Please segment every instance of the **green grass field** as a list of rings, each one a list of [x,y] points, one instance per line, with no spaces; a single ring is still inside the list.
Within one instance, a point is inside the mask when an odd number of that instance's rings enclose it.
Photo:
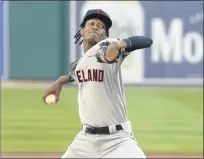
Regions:
[[[180,153],[202,153],[203,147],[203,88],[125,88],[126,94],[129,118],[132,122],[134,133],[137,140],[145,152],[156,153]],[[67,148],[80,128],[80,121],[78,116],[77,97],[77,88],[69,87],[63,89],[59,103],[56,105],[46,105],[42,103],[41,97],[44,91],[42,88],[17,89],[7,88],[2,88],[2,107],[1,111],[2,115],[2,152],[64,152]]]

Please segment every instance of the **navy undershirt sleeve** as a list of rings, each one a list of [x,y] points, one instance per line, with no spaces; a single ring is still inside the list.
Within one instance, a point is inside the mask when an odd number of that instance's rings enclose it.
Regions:
[[[126,47],[125,52],[129,52],[140,49],[146,48],[151,46],[153,42],[153,40],[151,38],[143,36],[133,36],[126,39],[123,39],[123,42],[124,40],[127,44],[127,49]]]

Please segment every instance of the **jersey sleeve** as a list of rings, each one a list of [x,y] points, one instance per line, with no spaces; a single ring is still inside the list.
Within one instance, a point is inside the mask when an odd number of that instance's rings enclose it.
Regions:
[[[77,59],[76,61],[75,61],[71,63],[70,64],[68,70],[68,74],[70,77],[70,82],[72,82],[76,81],[76,76],[75,71],[78,61]]]
[[[121,65],[122,63],[125,59],[131,52],[126,51],[125,49],[121,49],[120,52],[119,57],[117,59],[118,64]]]
[[[126,51],[126,49],[121,49],[118,57],[117,58],[115,63],[113,63],[112,67],[117,70],[119,69],[125,59],[131,52]],[[118,38],[116,39],[110,39],[113,40],[122,40]]]

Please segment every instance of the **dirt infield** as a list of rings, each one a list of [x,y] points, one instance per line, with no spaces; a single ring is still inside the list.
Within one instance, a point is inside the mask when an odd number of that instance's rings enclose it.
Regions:
[[[59,153],[2,153],[1,156],[1,158],[59,158],[63,155]],[[147,158],[203,158],[203,154],[147,154]]]

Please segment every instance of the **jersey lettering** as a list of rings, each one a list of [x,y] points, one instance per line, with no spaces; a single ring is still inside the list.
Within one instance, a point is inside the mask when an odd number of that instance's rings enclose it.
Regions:
[[[83,70],[80,70],[76,71],[76,73],[79,83],[84,82],[94,81],[97,82],[103,82],[104,78],[104,70],[94,69],[89,69],[87,71]]]

